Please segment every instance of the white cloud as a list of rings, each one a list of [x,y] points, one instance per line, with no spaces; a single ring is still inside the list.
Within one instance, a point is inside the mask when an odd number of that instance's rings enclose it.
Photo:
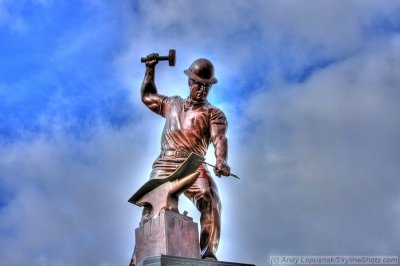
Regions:
[[[236,151],[241,152],[234,164],[240,166],[239,172],[248,180],[239,188],[234,188],[233,195],[238,195],[238,189],[247,191],[236,204],[250,206],[234,214],[242,220],[235,221],[236,225],[255,229],[239,231],[236,237],[241,240],[235,248],[235,256],[262,263],[262,254],[279,255],[287,254],[302,255],[313,255],[396,254],[400,245],[397,235],[396,203],[399,199],[399,180],[400,142],[397,137],[400,133],[400,124],[397,118],[399,111],[398,103],[400,96],[398,89],[400,82],[397,74],[400,69],[399,44],[396,38],[357,56],[320,72],[304,84],[287,88],[276,87],[272,91],[257,93],[248,103],[247,120],[233,128],[238,133],[250,126],[250,121],[258,121],[258,125],[247,135],[248,143],[234,143]]]
[[[0,211],[0,230],[7,233],[1,235],[0,242],[6,243],[0,251],[0,265],[21,265],[29,263],[36,265],[83,265],[104,263],[112,265],[127,263],[133,248],[133,230],[140,218],[139,210],[126,201],[132,194],[147,178],[148,174],[146,170],[151,167],[151,162],[144,160],[148,150],[142,136],[135,134],[137,130],[136,126],[127,127],[123,130],[116,131],[99,125],[87,140],[76,140],[60,132],[50,138],[41,137],[32,141],[22,141],[2,149],[0,154],[2,182],[14,192],[9,204]]]

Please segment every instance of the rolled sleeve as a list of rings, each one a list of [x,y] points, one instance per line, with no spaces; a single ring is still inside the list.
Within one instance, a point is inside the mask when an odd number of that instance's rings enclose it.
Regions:
[[[219,124],[223,125],[228,126],[228,122],[226,117],[225,115],[220,109],[216,108],[211,111],[210,122],[211,126],[213,124]]]

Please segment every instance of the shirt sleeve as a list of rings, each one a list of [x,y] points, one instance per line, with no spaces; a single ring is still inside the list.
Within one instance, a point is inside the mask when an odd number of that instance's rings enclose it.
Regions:
[[[163,95],[159,95],[159,100],[158,109],[157,113],[162,116],[165,117],[167,115],[169,108],[170,102],[169,97]]]
[[[226,117],[225,115],[220,109],[216,108],[215,109],[213,108],[211,112],[210,120],[210,124],[219,124],[223,125],[228,126],[228,122]]]

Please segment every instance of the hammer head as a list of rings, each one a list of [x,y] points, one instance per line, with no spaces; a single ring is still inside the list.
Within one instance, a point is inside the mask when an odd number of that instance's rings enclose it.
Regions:
[[[164,61],[168,60],[169,64],[169,66],[175,66],[176,58],[176,53],[175,49],[170,49],[169,52],[168,56],[161,56],[157,55],[154,59],[154,55],[153,57],[141,57],[141,62],[144,63],[150,60],[152,60],[156,59],[160,61]],[[153,55],[155,54],[150,54]]]
[[[174,49],[170,49],[169,52],[168,58],[169,66],[175,66],[176,58],[176,50]]]

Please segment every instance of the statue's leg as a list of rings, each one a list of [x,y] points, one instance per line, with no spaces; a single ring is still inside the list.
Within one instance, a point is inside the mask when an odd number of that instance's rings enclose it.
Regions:
[[[220,238],[221,220],[220,221],[221,213],[221,205],[216,184],[211,177],[209,172],[204,167],[200,167],[198,171],[200,171],[200,176],[197,180],[184,194],[194,203],[201,214],[200,221],[201,228],[200,239],[201,259],[217,259],[216,254]]]
[[[133,252],[131,260],[129,266],[136,266],[136,245],[134,248],[134,252]]]

